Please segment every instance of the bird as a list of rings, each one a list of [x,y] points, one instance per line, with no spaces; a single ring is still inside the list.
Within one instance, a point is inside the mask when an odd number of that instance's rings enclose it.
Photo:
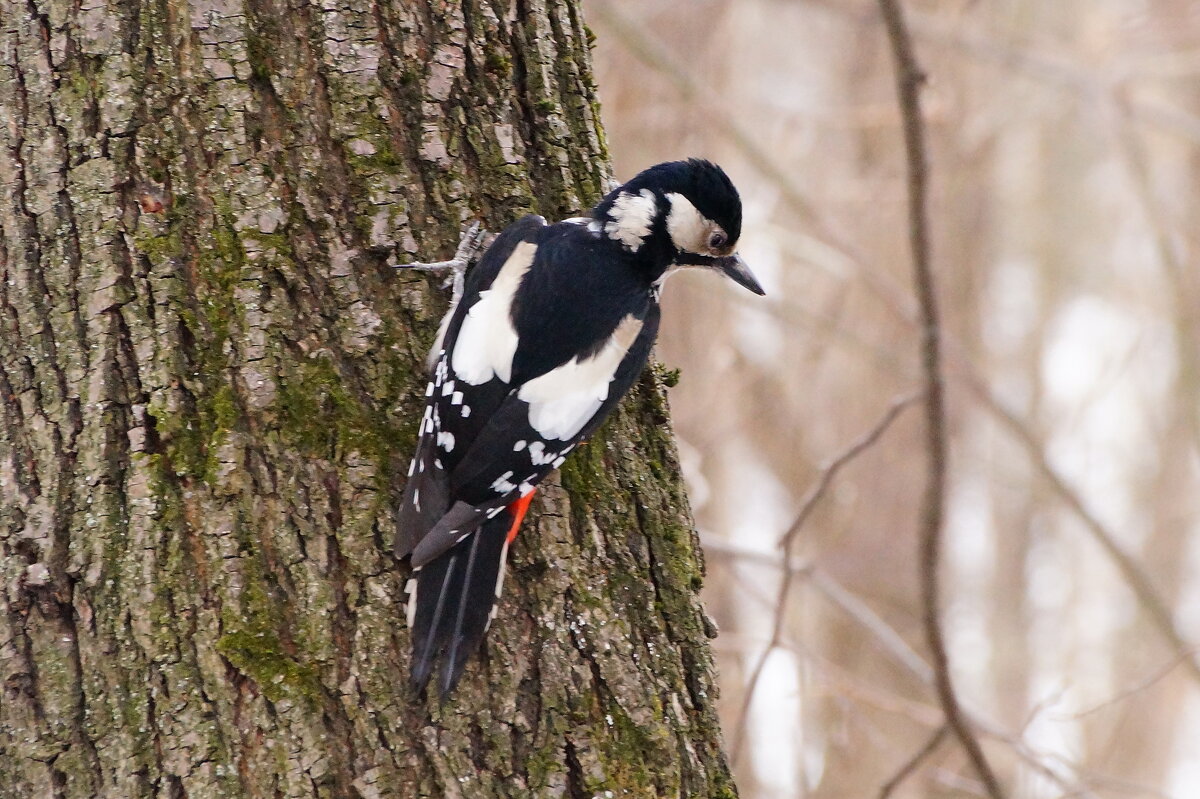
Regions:
[[[453,692],[471,655],[481,646],[501,592],[506,558],[538,484],[599,427],[645,368],[659,327],[661,288],[668,276],[686,267],[719,272],[759,296],[765,292],[737,251],[743,208],[735,185],[720,167],[706,160],[692,159],[656,164],[609,192],[587,215],[551,224],[538,215],[527,215],[503,229],[459,282],[429,355],[430,374],[416,448],[396,516],[395,556],[411,563],[407,613],[412,645],[410,684],[421,696],[439,664],[438,686],[443,702]]]

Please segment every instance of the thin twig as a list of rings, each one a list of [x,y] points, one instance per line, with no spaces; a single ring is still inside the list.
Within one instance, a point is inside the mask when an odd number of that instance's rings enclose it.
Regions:
[[[1200,665],[1197,661],[1193,645],[1189,644],[1176,625],[1172,611],[1155,587],[1153,582],[1133,557],[1119,542],[1116,534],[1100,521],[1085,504],[1080,496],[1048,461],[1043,447],[1026,425],[1015,413],[1001,403],[973,373],[966,373],[966,382],[983,404],[1024,447],[1032,463],[1054,491],[1081,522],[1085,528],[1113,562],[1149,616],[1152,623],[1180,657],[1190,677],[1200,683]]]
[[[862,435],[833,460],[822,466],[818,479],[802,499],[799,512],[777,545],[782,548],[789,548],[795,536],[804,525],[819,501],[827,491],[833,479],[843,467],[876,442],[891,425],[903,410],[923,396],[922,392],[914,392],[893,401],[886,412],[871,429]]]
[[[853,593],[817,565],[795,563],[735,544],[703,538],[705,551],[751,561],[773,568],[787,570],[817,590],[849,618],[878,641],[887,655],[922,684],[936,692],[934,670],[909,647],[900,633],[890,626]],[[1072,783],[1045,761],[1054,760],[1078,775],[1080,767],[1054,755],[1037,752],[1022,739],[1022,733],[1009,732],[976,712],[966,708],[965,712],[973,725],[989,738],[1010,746],[1021,761],[1069,795],[1098,799],[1083,782]],[[785,639],[781,639],[779,646],[797,649]]]
[[[928,475],[921,517],[920,542],[920,569],[924,627],[932,656],[937,691],[948,725],[960,742],[990,797],[1000,799],[1004,794],[955,695],[940,617],[938,570],[940,559],[948,452],[944,392],[941,370],[940,329],[931,262],[927,209],[927,163],[919,91],[924,78],[917,63],[898,0],[878,0],[894,59],[897,94],[903,125],[907,161],[910,228],[915,287],[922,320],[921,352],[926,384]]]
[[[884,653],[924,685],[933,685],[933,671],[908,644],[903,637],[861,599],[818,566],[790,560],[785,561],[774,555],[720,539],[702,536],[702,545],[706,553],[728,556],[743,561],[749,561],[772,568],[790,571],[796,577],[804,580],[849,617],[869,632],[882,646]]]
[[[1082,65],[1055,52],[1016,47],[997,40],[994,31],[965,28],[958,19],[945,21],[936,14],[911,11],[907,16],[911,33],[923,41],[961,53],[978,62],[997,64],[1010,74],[1016,72],[1033,77],[1045,85],[1061,88],[1083,101],[1096,101],[1118,96],[1125,88],[1131,76],[1110,71],[1107,75],[1091,65]],[[1128,107],[1136,120],[1182,138],[1193,144],[1200,143],[1200,116],[1154,97],[1132,95],[1127,98]],[[852,3],[841,0],[804,0],[808,4],[844,17],[862,26],[874,24],[875,16],[873,5]]]
[[[901,768],[890,780],[882,786],[879,795],[879,799],[888,799],[900,784],[912,774],[928,756],[932,754],[940,744],[948,732],[947,726],[942,724],[927,741]]]
[[[1173,214],[1159,199],[1152,184],[1150,156],[1141,133],[1133,123],[1133,114],[1128,96],[1114,95],[1114,133],[1120,153],[1126,162],[1135,194],[1142,208],[1146,223],[1152,231],[1155,253],[1171,286],[1171,300],[1175,307],[1174,322],[1178,354],[1176,361],[1179,373],[1176,384],[1181,395],[1181,407],[1185,408],[1184,421],[1192,440],[1193,447],[1200,453],[1200,334],[1200,309],[1196,308],[1200,295],[1200,282],[1196,278],[1194,270],[1180,252],[1178,224],[1167,223]]]
[[[893,401],[885,413],[868,432],[854,441],[850,446],[823,468],[813,488],[807,492],[795,519],[780,539],[780,546],[784,549],[783,559],[786,564],[790,560],[792,543],[820,499],[826,492],[834,476],[841,468],[876,442],[896,419],[904,408],[914,403],[921,395],[911,394]],[[767,660],[782,640],[788,597],[797,572],[785,568],[777,597],[771,636],[766,647],[755,664],[746,687],[733,738],[731,757],[734,763],[738,762],[744,744],[750,706]]]
[[[1122,691],[1116,695],[1102,702],[1087,709],[1071,714],[1070,719],[1077,720],[1100,711],[1127,700],[1136,695],[1152,687],[1166,677],[1182,663],[1188,662],[1197,650],[1193,649],[1187,652],[1178,654],[1167,663],[1134,685]]]

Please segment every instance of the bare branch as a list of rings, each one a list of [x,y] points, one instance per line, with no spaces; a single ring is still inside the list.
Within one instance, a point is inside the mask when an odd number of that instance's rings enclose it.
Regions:
[[[1153,623],[1180,659],[1191,677],[1200,683],[1200,665],[1195,656],[1196,650],[1178,629],[1169,606],[1159,594],[1151,579],[1119,542],[1116,534],[1100,521],[1085,504],[1079,495],[1048,461],[1043,447],[1026,424],[996,398],[973,372],[964,373],[968,385],[984,405],[1023,446],[1034,466],[1114,563],[1125,581],[1132,589]]]
[[[897,95],[902,117],[907,160],[910,227],[915,286],[922,322],[922,360],[926,384],[928,476],[920,529],[920,561],[924,627],[932,656],[937,691],[949,728],[954,732],[992,799],[999,799],[1004,795],[975,735],[961,709],[953,687],[947,651],[940,620],[938,570],[940,561],[948,446],[941,369],[940,328],[931,263],[927,210],[927,163],[919,91],[924,78],[914,56],[911,40],[898,0],[878,0],[895,62]]]
[[[945,724],[936,729],[933,734],[927,741],[901,768],[890,780],[882,786],[879,795],[879,799],[888,799],[900,784],[916,770],[924,760],[934,752],[948,733],[948,729]]]
[[[921,392],[916,392],[894,400],[886,412],[873,427],[856,440],[840,454],[821,468],[818,479],[802,499],[800,509],[795,519],[780,540],[778,546],[788,549],[796,535],[806,522],[819,501],[824,495],[837,473],[847,464],[875,443],[891,425],[903,410],[923,396]]]
[[[886,653],[909,673],[932,690],[936,690],[933,669],[908,646],[902,635],[889,625],[852,592],[815,564],[804,565],[781,560],[764,553],[729,543],[704,538],[705,551],[752,561],[777,569],[786,569],[805,581],[878,641]],[[1080,767],[1057,756],[1036,751],[1023,740],[1021,732],[1009,732],[969,708],[966,712],[972,722],[987,737],[1010,746],[1018,758],[1030,768],[1069,795],[1096,799],[1095,795],[1083,782],[1073,783],[1050,763],[1059,764],[1078,776]],[[1096,777],[1093,781],[1105,781],[1107,777]],[[785,639],[778,646],[790,646]]]
[[[1048,86],[1061,88],[1083,101],[1121,99],[1135,120],[1179,137],[1193,144],[1200,144],[1200,117],[1157,97],[1144,97],[1132,94],[1122,97],[1131,76],[1120,72],[1105,74],[1097,71],[1093,65],[1082,65],[1056,53],[1016,47],[997,41],[990,31],[965,29],[957,20],[951,23],[941,22],[935,14],[910,12],[908,26],[913,35],[925,42],[962,53],[977,62],[997,64],[1009,71],[1031,76]],[[872,24],[875,16],[872,5],[848,3],[843,0],[804,0],[808,4],[850,19],[861,25]]]
[[[1134,685],[1122,691],[1116,695],[1092,707],[1071,715],[1071,719],[1079,719],[1098,712],[1130,698],[1152,687],[1171,673],[1179,664],[1189,662],[1197,651],[1194,647],[1192,650],[1178,654],[1167,663]]]
[[[904,409],[919,398],[921,394],[910,394],[893,401],[885,413],[868,432],[854,441],[850,446],[823,468],[813,488],[807,492],[795,519],[780,539],[779,545],[784,549],[784,563],[790,560],[792,543],[838,471],[878,440]],[[784,571],[775,605],[773,628],[769,641],[751,673],[740,710],[731,748],[731,758],[736,764],[743,747],[748,720],[749,709],[766,662],[772,652],[781,642],[786,614],[787,602],[796,572],[789,568]]]
[[[868,259],[854,244],[831,227],[815,205],[811,203],[794,178],[775,161],[772,155],[758,143],[757,139],[736,123],[736,118],[726,113],[714,113],[707,115],[712,123],[735,147],[752,167],[777,188],[792,210],[823,245],[829,247],[854,264],[868,289],[898,318],[912,324],[912,310],[889,274],[873,267]],[[607,27],[612,38],[618,41],[639,61],[665,77],[685,102],[696,105],[707,102],[719,107],[719,98],[713,98],[712,86],[699,84],[686,69],[672,59],[663,43],[647,35],[644,30],[626,19],[609,4],[601,3],[593,6],[590,18]]]

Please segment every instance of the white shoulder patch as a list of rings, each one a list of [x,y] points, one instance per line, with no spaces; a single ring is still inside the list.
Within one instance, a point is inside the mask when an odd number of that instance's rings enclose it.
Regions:
[[[712,225],[686,197],[678,193],[669,193],[665,195],[672,205],[666,220],[667,229],[673,243],[678,249],[690,252],[702,252],[705,245],[708,233]]]
[[[642,321],[628,314],[597,353],[583,360],[576,358],[523,385],[516,396],[530,404],[529,419],[531,427],[547,440],[567,440],[575,436],[596,413],[608,396],[610,383],[619,365],[642,329]]]
[[[507,383],[511,378],[512,361],[519,341],[511,317],[513,299],[521,281],[533,262],[538,246],[528,242],[519,242],[500,270],[490,288],[481,292],[479,300],[469,308],[460,328],[452,355],[451,365],[456,377],[471,385],[476,385],[486,382],[496,376]]]
[[[628,249],[636,252],[644,242],[645,237],[649,234],[654,217],[657,212],[657,204],[653,192],[644,188],[638,195],[623,192],[618,195],[608,213],[612,220],[605,224],[605,231],[610,237],[619,241]]]

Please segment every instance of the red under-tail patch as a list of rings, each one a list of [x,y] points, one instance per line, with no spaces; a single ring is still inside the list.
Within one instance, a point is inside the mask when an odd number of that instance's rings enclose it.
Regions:
[[[507,543],[511,543],[515,538],[535,492],[532,492],[514,502],[509,505],[508,507],[512,515],[513,521],[506,538]]]

